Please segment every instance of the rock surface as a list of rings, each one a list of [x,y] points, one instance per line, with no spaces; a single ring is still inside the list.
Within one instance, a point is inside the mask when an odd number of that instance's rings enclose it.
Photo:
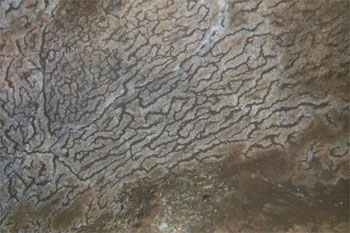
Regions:
[[[349,227],[349,54],[349,1],[312,1],[166,0],[137,1],[117,0],[2,0],[0,4],[0,232],[273,232],[346,232]]]

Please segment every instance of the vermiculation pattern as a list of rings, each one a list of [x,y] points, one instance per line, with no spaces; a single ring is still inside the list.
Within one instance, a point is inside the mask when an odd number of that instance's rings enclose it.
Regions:
[[[218,159],[228,156],[238,156],[245,160],[267,155],[271,150],[296,162],[290,173],[294,183],[304,184],[307,177],[315,177],[328,185],[342,178],[348,179],[349,141],[348,133],[349,101],[349,1],[303,1],[169,0],[133,1],[101,0],[1,0],[0,5],[0,228],[5,232],[72,232],[92,223],[96,217],[115,209],[118,205],[114,197],[123,183],[146,176],[159,175],[183,165]]]

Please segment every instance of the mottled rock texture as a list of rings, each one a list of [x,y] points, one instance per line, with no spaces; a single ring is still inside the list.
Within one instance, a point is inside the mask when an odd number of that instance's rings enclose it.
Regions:
[[[74,232],[85,229],[106,214],[118,214],[121,205],[116,198],[124,184],[144,178],[153,180],[182,167],[195,167],[207,162],[214,163],[226,158],[243,165],[252,161],[259,161],[258,173],[268,181],[303,186],[311,190],[320,184],[326,187],[349,181],[349,26],[349,1],[302,0],[298,1],[178,0],[83,0],[1,0],[0,5],[0,231],[5,232]]]

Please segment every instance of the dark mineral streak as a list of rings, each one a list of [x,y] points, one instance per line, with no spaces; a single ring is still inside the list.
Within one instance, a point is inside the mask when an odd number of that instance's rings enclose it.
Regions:
[[[247,1],[229,0],[0,0],[0,232],[297,232],[344,232],[349,226],[349,126],[349,36],[350,20],[349,1],[335,0],[253,0]],[[161,204],[174,208],[173,215],[161,211]],[[154,216],[153,209],[170,217],[166,220]],[[283,213],[288,221],[274,219]],[[208,176],[202,187],[200,177]],[[255,227],[245,225],[244,221],[250,221]],[[308,214],[299,215],[298,208]],[[320,205],[318,198],[328,202]],[[316,229],[312,221],[322,227]],[[148,216],[153,216],[146,227]],[[265,198],[270,189],[271,198]]]

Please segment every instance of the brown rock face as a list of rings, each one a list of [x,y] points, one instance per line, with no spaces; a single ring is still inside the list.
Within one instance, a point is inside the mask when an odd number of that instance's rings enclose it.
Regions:
[[[350,26],[349,1],[209,0],[152,0],[148,1],[104,0],[2,0],[0,4],[0,232],[276,232],[346,232],[349,227],[349,63],[349,30]]]

